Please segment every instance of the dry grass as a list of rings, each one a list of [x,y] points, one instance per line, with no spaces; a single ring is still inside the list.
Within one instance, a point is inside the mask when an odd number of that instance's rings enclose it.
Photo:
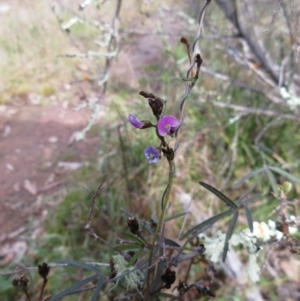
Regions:
[[[0,77],[1,101],[9,101],[11,96],[17,96],[26,94],[31,92],[51,94],[55,91],[57,83],[57,76],[65,77],[66,72],[65,63],[61,60],[57,59],[58,51],[62,51],[67,48],[67,42],[58,26],[54,15],[49,12],[51,8],[48,1],[21,1],[11,1],[1,5],[2,10],[8,10],[2,13],[2,22],[7,25],[0,28],[0,63],[1,73]]]

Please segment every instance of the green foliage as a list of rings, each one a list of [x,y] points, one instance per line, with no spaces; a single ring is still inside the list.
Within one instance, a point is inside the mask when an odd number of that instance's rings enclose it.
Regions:
[[[241,227],[239,217],[244,216],[244,222],[249,228],[249,235],[254,231],[253,220],[264,220],[288,193],[291,198],[299,196],[299,164],[300,128],[296,122],[284,119],[273,125],[273,117],[254,114],[240,115],[232,109],[217,109],[210,99],[263,109],[266,98],[239,88],[220,85],[204,76],[201,90],[191,92],[186,106],[184,124],[179,136],[178,174],[174,176],[176,191],[192,191],[198,181],[206,189],[195,193],[193,202],[204,202],[201,208],[208,217],[185,230],[180,239],[186,239],[189,244],[205,230],[218,233],[215,238],[201,236],[211,248],[206,254],[216,263],[223,252],[223,262],[230,248],[242,245],[241,250],[246,248],[249,253],[249,275],[254,282],[258,280],[256,245],[239,232]],[[107,269],[103,275],[100,270],[81,261],[88,259],[108,262],[113,255],[118,278],[116,282],[122,287],[124,279],[127,290],[135,290],[144,284],[141,270],[136,267],[150,254],[159,252],[159,247],[148,247],[156,231],[151,228],[150,216],[160,210],[161,197],[168,182],[165,161],[159,166],[149,168],[143,154],[145,147],[151,144],[158,148],[155,130],[133,132],[125,117],[131,112],[148,119],[148,103],[142,100],[129,102],[135,91],[125,83],[109,83],[108,92],[115,96],[114,101],[107,105],[107,116],[103,117],[100,126],[95,126],[90,130],[99,134],[101,141],[98,161],[92,160],[91,166],[82,168],[80,172],[74,175],[73,182],[88,183],[89,193],[81,187],[71,188],[64,199],[53,211],[45,226],[47,233],[36,247],[35,260],[53,261],[59,258],[71,258],[78,261],[62,261],[74,267],[96,273],[91,276],[80,272],[54,271],[50,283],[50,290],[60,293],[50,300],[55,301],[92,282],[96,290],[87,294],[91,301],[96,301],[103,286],[109,285]],[[162,62],[149,63],[143,67],[144,76],[138,78],[141,87],[160,85],[159,92],[168,102],[168,114],[178,114],[178,104],[182,97],[181,69],[187,60],[183,45],[171,45],[166,42]],[[113,245],[112,250],[83,231],[91,205],[91,194],[103,177],[108,187],[96,199],[91,223],[95,232],[108,243]],[[33,85],[24,79],[35,75],[32,66],[25,69],[23,77],[14,78],[9,72],[10,86],[6,90],[15,95],[22,95],[33,91]],[[94,46],[92,38],[99,32],[83,22],[78,22],[70,29],[73,36],[88,47]],[[23,60],[31,57],[24,43],[18,48],[2,35],[3,47],[7,55],[11,54],[9,61],[14,63],[13,67],[18,70],[22,63],[15,59],[18,54]],[[139,226],[148,234],[144,239],[124,231],[126,216],[132,216],[129,211],[139,216]],[[163,218],[165,222],[175,221],[176,229],[169,229],[172,234],[182,228],[181,218],[189,218],[177,202],[174,209],[175,199],[172,203],[170,217]],[[217,70],[228,66],[215,50],[204,48],[203,55],[211,68]],[[39,84],[39,93],[46,97],[56,93],[57,83],[48,83],[46,74]],[[45,33],[38,23],[29,28],[26,44],[31,42],[34,35],[39,42]],[[158,262],[157,273],[151,286],[153,291],[159,287],[165,266],[163,262]],[[165,237],[164,242],[167,247],[182,248],[181,243]],[[191,264],[190,275],[204,274],[199,266]],[[275,285],[262,278],[261,289],[271,290]],[[135,251],[134,255],[126,261],[120,253],[129,251]],[[0,286],[8,290],[8,282],[0,277]],[[45,52],[44,46],[37,42],[39,55]],[[157,300],[167,298],[165,293],[157,293]],[[211,15],[213,21],[219,21],[219,13]],[[228,76],[234,76],[236,71],[228,69]],[[64,70],[57,61],[56,71]],[[164,254],[154,254],[153,261]],[[127,243],[120,243],[119,234]],[[223,233],[217,232],[219,228],[227,229]],[[71,151],[65,159],[73,158]],[[225,295],[217,300],[228,300]],[[213,184],[206,184],[207,177]],[[253,209],[253,202],[260,205]],[[48,52],[48,61],[53,59]],[[162,226],[169,230],[167,223]],[[128,212],[119,210],[124,207]],[[112,229],[116,236],[111,235]],[[294,236],[299,239],[299,233]],[[40,65],[44,62],[37,60]]]

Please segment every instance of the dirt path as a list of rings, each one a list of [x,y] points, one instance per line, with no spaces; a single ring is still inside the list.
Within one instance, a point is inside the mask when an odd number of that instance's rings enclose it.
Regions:
[[[0,124],[0,209],[0,257],[6,256],[7,243],[16,240],[21,233],[26,231],[29,225],[28,220],[40,220],[44,209],[47,205],[42,200],[45,195],[51,195],[66,183],[66,175],[73,169],[79,168],[89,158],[99,150],[99,139],[95,137],[79,142],[70,143],[76,132],[84,127],[89,116],[89,111],[76,112],[69,108],[64,108],[58,104],[54,106],[44,106],[24,105],[17,107],[2,106]]]

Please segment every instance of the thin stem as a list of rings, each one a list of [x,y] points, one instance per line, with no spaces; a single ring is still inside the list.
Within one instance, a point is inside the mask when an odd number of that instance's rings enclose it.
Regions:
[[[39,301],[42,301],[43,294],[47,283],[47,279],[44,279],[40,294],[39,299]]]
[[[29,294],[26,287],[25,289],[24,287],[23,291],[26,297],[27,301],[31,301],[31,299]]]
[[[162,227],[167,206],[169,202],[169,198],[173,181],[173,179],[175,171],[175,165],[173,160],[168,159],[169,167],[169,180],[165,191],[162,198],[162,210],[160,216],[159,221],[154,234],[149,257],[148,266],[147,279],[146,296],[145,300],[147,300],[150,295],[150,268],[152,264],[152,259],[156,240],[157,240],[159,232]]]
[[[123,168],[122,168],[124,172],[124,175],[126,186],[127,193],[126,197],[128,203],[130,199],[130,186],[128,174],[127,162],[125,152],[125,147],[121,132],[120,127],[122,126],[118,126],[118,134],[121,151],[121,156]]]
[[[148,242],[140,232],[138,232],[137,235],[142,241],[147,248],[150,248],[150,244]]]

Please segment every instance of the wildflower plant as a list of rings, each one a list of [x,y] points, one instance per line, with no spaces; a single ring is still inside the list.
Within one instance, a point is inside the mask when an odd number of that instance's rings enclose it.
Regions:
[[[155,131],[157,140],[155,145],[145,145],[144,155],[149,164],[158,164],[163,160],[168,161],[168,169],[166,173],[167,183],[160,200],[157,220],[152,219],[144,220],[122,209],[127,218],[127,232],[120,235],[119,244],[112,246],[93,231],[91,219],[97,195],[101,193],[103,181],[93,196],[85,230],[95,238],[112,249],[113,254],[109,263],[103,262],[86,263],[69,260],[60,260],[55,265],[66,265],[84,269],[93,274],[47,300],[52,301],[60,300],[67,296],[85,291],[93,291],[90,301],[95,301],[117,288],[123,288],[123,293],[114,300],[160,300],[164,299],[173,300],[179,299],[194,288],[199,296],[216,297],[214,277],[217,272],[217,264],[226,259],[231,250],[241,247],[247,254],[247,268],[249,280],[254,283],[260,280],[260,268],[257,260],[263,243],[273,239],[283,239],[288,238],[290,232],[299,227],[298,221],[288,219],[282,215],[281,224],[283,231],[279,232],[272,221],[267,224],[254,221],[248,205],[261,197],[260,192],[251,196],[246,195],[234,201],[210,184],[199,180],[199,184],[223,202],[225,210],[195,225],[180,235],[179,240],[171,239],[166,236],[167,222],[182,216],[186,216],[188,212],[184,212],[171,216],[167,216],[170,205],[171,190],[175,173],[176,154],[179,148],[180,129],[184,126],[185,107],[189,96],[194,86],[198,83],[201,67],[203,61],[197,46],[201,35],[204,14],[211,0],[206,0],[199,14],[197,35],[191,46],[186,37],[181,38],[181,42],[185,47],[190,66],[183,81],[186,85],[183,97],[179,104],[176,116],[169,115],[167,101],[150,92],[141,91],[140,95],[147,100],[152,113],[156,120],[155,124],[148,120],[140,120],[139,116],[135,116],[134,112],[128,115],[128,121],[135,130]],[[201,262],[207,267],[200,279],[191,279],[188,270],[185,279],[181,279],[180,265],[188,261],[191,267],[194,262]],[[278,168],[265,164],[263,168],[251,173],[240,180],[236,185],[241,185],[245,180],[264,172],[268,175],[275,192],[281,194],[274,181],[272,172],[284,174]],[[211,235],[203,234],[220,220],[225,220],[226,229]],[[44,264],[38,268],[40,274],[44,281],[42,293],[48,280],[48,275],[51,265]],[[247,228],[236,230],[239,218],[243,214],[247,219]],[[25,293],[28,300],[27,282],[23,285],[19,278],[13,282],[17,286],[21,286]],[[298,253],[298,246],[289,239],[289,244],[294,251]],[[290,174],[284,173],[289,178],[295,180]],[[89,283],[94,285],[83,287]],[[255,143],[259,145],[259,138]]]

